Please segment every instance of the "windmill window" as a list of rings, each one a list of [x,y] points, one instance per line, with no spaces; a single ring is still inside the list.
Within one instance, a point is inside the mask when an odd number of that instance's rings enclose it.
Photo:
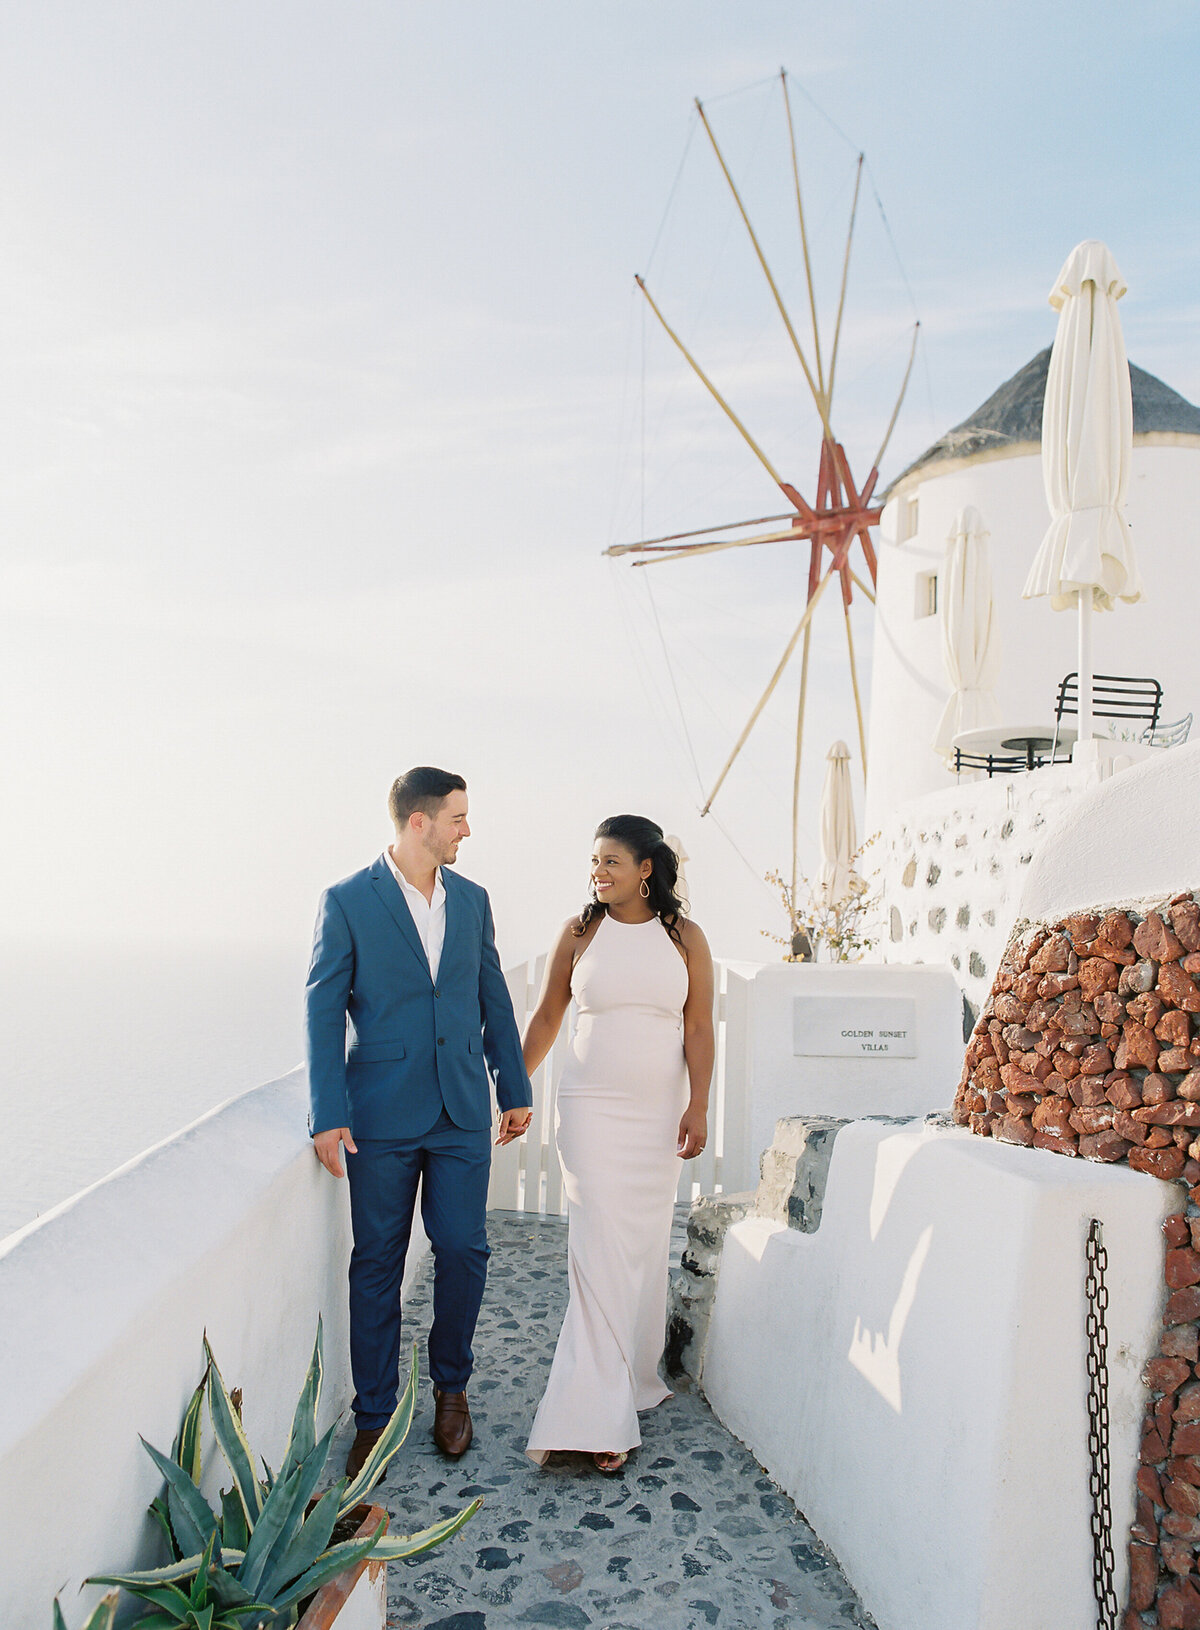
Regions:
[[[899,524],[899,541],[904,542],[915,536],[918,530],[919,518],[919,494],[914,494],[902,500],[900,505]]]
[[[918,574],[915,581],[915,597],[914,618],[919,619],[936,616],[938,609],[938,574],[932,571]]]

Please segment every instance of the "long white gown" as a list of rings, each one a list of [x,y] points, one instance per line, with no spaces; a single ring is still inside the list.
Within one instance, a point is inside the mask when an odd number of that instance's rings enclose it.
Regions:
[[[677,1151],[678,1125],[689,1098],[682,1037],[682,1011],[689,987],[686,962],[658,919],[629,925],[605,916],[572,972],[571,987],[579,1015],[557,1096],[556,1137],[568,1203],[568,1308],[526,1453],[540,1465],[551,1451],[620,1452],[641,1443],[637,1414],[672,1396],[656,1373],[664,1344],[670,1229],[681,1164]]]

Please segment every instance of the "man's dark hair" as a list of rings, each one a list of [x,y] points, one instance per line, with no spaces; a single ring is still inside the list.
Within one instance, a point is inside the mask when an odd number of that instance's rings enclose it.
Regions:
[[[429,766],[418,766],[409,770],[397,778],[391,787],[388,799],[388,809],[397,832],[401,832],[414,812],[419,810],[431,816],[436,815],[443,801],[453,791],[466,791],[466,783],[462,776]]]

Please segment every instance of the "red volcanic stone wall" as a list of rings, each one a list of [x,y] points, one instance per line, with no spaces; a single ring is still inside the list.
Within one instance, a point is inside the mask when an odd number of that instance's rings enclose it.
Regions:
[[[1125,1161],[1136,1170],[1187,1186],[1187,1212],[1165,1221],[1167,1299],[1159,1348],[1142,1375],[1150,1391],[1138,1468],[1136,1519],[1130,1535],[1130,1594],[1122,1629],[1200,1630],[1200,1028],[1200,905],[1192,894],[1179,894],[1157,910],[1075,914],[1052,925],[1032,927],[1011,940],[970,1041],[954,1106],[954,1119],[978,1135],[1102,1162]]]

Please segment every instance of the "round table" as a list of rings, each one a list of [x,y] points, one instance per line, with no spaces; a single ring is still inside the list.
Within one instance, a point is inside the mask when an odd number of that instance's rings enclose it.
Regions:
[[[996,757],[1020,752],[1025,755],[1027,770],[1033,770],[1035,755],[1049,752],[1055,746],[1055,729],[1053,725],[1018,723],[982,726],[960,732],[953,738],[952,746],[961,753],[974,757]],[[1070,748],[1076,740],[1077,730],[1063,725],[1058,728],[1057,743],[1059,748]]]

